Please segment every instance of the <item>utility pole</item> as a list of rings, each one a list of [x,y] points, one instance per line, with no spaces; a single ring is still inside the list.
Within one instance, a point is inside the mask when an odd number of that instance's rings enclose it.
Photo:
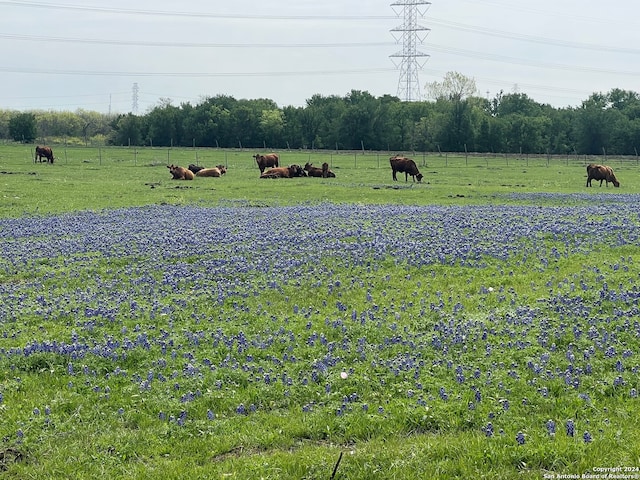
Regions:
[[[422,98],[418,73],[430,55],[417,50],[417,46],[423,44],[430,29],[418,24],[418,18],[423,18],[431,2],[420,0],[400,0],[390,4],[397,16],[403,18],[403,23],[390,31],[398,43],[402,45],[402,49],[389,57],[400,70],[398,86],[398,97],[405,101],[418,101]]]

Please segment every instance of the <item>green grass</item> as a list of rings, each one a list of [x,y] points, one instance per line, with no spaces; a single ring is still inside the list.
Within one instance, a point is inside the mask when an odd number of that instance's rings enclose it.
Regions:
[[[382,351],[365,351],[368,362],[360,362],[353,351],[342,353],[342,365],[354,364],[354,371],[344,382],[333,371],[327,379],[332,391],[272,386],[248,381],[248,375],[229,365],[190,380],[180,377],[181,391],[203,391],[203,397],[185,406],[177,400],[171,379],[146,395],[131,378],[134,373],[183,371],[187,357],[163,355],[157,343],[144,352],[134,350],[118,364],[128,375],[116,376],[110,362],[39,354],[0,363],[0,474],[3,478],[276,479],[328,479],[343,453],[335,479],[486,478],[490,479],[543,478],[543,474],[592,474],[595,467],[640,467],[640,405],[610,385],[616,374],[608,363],[593,360],[594,373],[583,381],[593,400],[585,403],[558,378],[548,384],[552,394],[542,398],[531,375],[516,379],[507,374],[509,363],[523,365],[548,350],[536,344],[541,331],[538,324],[519,331],[504,322],[519,316],[513,305],[526,305],[554,326],[552,342],[561,348],[573,343],[579,355],[589,344],[574,337],[554,297],[573,298],[573,286],[583,282],[595,288],[579,294],[586,305],[598,305],[589,313],[607,324],[622,346],[635,352],[627,367],[638,365],[637,313],[629,318],[631,327],[611,317],[616,302],[598,300],[601,284],[637,286],[640,252],[635,246],[613,247],[599,243],[589,253],[571,251],[564,241],[547,238],[544,246],[564,253],[545,266],[540,258],[521,258],[505,262],[488,258],[484,268],[438,265],[415,269],[388,260],[350,270],[327,261],[327,278],[282,285],[261,296],[242,295],[220,306],[206,296],[191,300],[188,308],[173,317],[135,318],[126,314],[131,305],[122,302],[115,322],[105,318],[85,329],[83,307],[96,305],[73,304],[73,293],[121,287],[129,261],[145,261],[130,257],[113,260],[96,255],[78,259],[48,258],[25,264],[16,272],[0,271],[0,283],[37,284],[41,289],[24,293],[71,303],[81,313],[48,320],[35,311],[14,319],[0,319],[1,349],[21,348],[32,340],[67,339],[76,331],[87,342],[135,335],[137,325],[171,333],[172,350],[189,353],[190,332],[224,330],[227,335],[242,333],[251,338],[275,337],[274,345],[266,352],[256,347],[238,353],[235,346],[221,344],[204,352],[215,365],[229,356],[250,356],[266,371],[295,344],[295,355],[313,358],[315,351],[302,345],[307,321],[331,343],[364,338],[381,345],[394,334],[389,325],[349,323],[351,311],[369,312],[374,301],[398,313],[397,332],[409,332],[419,344],[437,333],[433,325],[461,319],[472,334],[480,322],[496,332],[493,341],[475,340],[476,349],[451,346],[456,363],[496,371],[486,390],[491,396],[469,409],[474,393],[467,387],[457,387],[450,367],[439,363],[440,352],[428,348],[423,353],[427,405],[420,408],[407,401],[407,392],[416,388],[410,370],[397,376],[374,362],[379,359],[404,358],[412,346],[391,343]],[[54,165],[34,164],[28,146],[1,146],[0,151],[0,218],[160,204],[180,205],[260,207],[326,203],[427,205],[522,204],[556,205],[590,200],[572,195],[640,193],[640,173],[634,160],[610,160],[623,187],[585,188],[585,159],[497,158],[428,155],[415,157],[425,178],[422,184],[392,182],[387,154],[281,153],[282,164],[331,163],[336,179],[299,178],[284,180],[261,180],[251,152],[179,149],[53,148],[58,158]],[[223,177],[173,182],[165,165],[196,162],[206,165],[226,164],[230,171]],[[489,439],[481,432],[491,413],[504,432]],[[498,351],[505,369],[481,363],[488,346]],[[347,415],[334,413],[351,391],[361,396]],[[190,413],[187,425],[158,420],[158,412],[175,417],[185,408]],[[238,403],[261,405],[253,415],[235,415]],[[500,399],[507,389],[509,398],[526,399],[501,412]],[[563,419],[576,419],[576,438],[564,435]],[[551,418],[558,420],[558,434],[551,440],[543,425]],[[162,304],[173,305],[183,298],[162,290]],[[506,345],[517,340],[531,341],[532,347],[519,350]],[[286,373],[294,379],[306,374],[292,362]],[[327,319],[345,321],[346,332],[326,325]],[[566,367],[563,357],[552,357],[548,369]],[[349,310],[337,319],[336,302],[348,302]],[[587,444],[580,436],[587,427],[598,440]],[[153,295],[137,298],[141,308],[152,306]],[[321,407],[302,413],[301,405],[311,400]],[[438,398],[440,385],[452,393],[450,401]],[[527,437],[524,446],[513,442],[519,430]],[[205,419],[208,408],[218,414],[215,423]],[[480,293],[485,286],[496,287],[494,296]],[[294,301],[305,311],[297,316],[291,312]],[[423,305],[443,305],[422,315]],[[75,376],[65,375],[70,362],[76,370]],[[613,268],[621,259],[632,268]],[[295,333],[295,342],[277,331]],[[147,265],[150,277],[162,275]],[[45,405],[51,406],[51,416],[41,412]],[[453,316],[459,305],[465,315]],[[548,192],[570,195],[545,197]]]
[[[544,157],[472,157],[418,154],[414,158],[425,178],[421,184],[404,181],[404,175],[398,175],[399,182],[392,182],[387,153],[280,152],[281,164],[329,163],[337,176],[331,179],[304,178],[270,181],[261,179],[251,151],[227,151],[214,149],[126,148],[109,148],[53,147],[57,160],[53,165],[34,163],[31,146],[1,146],[0,151],[0,217],[157,204],[217,206],[222,205],[273,206],[324,202],[374,204],[448,204],[457,205],[514,202],[523,200],[509,199],[512,193],[570,193],[587,192],[638,193],[640,189],[640,172],[634,159],[609,159],[623,187],[619,189],[600,187],[585,188],[587,159],[573,157],[548,159]],[[221,178],[197,178],[193,181],[173,181],[166,167],[170,162],[185,166],[192,162],[207,166],[222,164],[228,165],[228,174]]]

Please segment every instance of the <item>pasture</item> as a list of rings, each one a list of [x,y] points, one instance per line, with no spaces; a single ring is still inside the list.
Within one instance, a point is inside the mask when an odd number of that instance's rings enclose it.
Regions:
[[[640,177],[635,159],[609,159],[622,187],[585,187],[587,159],[413,156],[425,178],[421,184],[392,180],[387,154],[281,152],[281,165],[329,162],[337,178],[261,179],[251,151],[55,148],[55,164],[34,163],[27,146],[1,146],[0,151],[0,295],[0,474],[5,478],[187,478],[280,479],[551,478],[560,475],[598,474],[612,467],[630,475],[640,474],[640,320],[639,306]],[[224,177],[172,181],[167,164],[227,165]]]

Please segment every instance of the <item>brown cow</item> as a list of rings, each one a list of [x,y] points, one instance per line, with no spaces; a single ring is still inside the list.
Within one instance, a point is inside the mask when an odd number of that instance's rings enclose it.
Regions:
[[[219,177],[225,174],[227,169],[223,166],[216,166],[218,167],[200,169],[195,175],[199,177]]]
[[[190,170],[186,168],[178,166],[172,164],[172,165],[167,166],[174,180],[194,180],[194,173]]]
[[[423,176],[418,170],[417,166],[413,160],[409,158],[405,157],[398,156],[390,157],[390,163],[392,170],[392,177],[394,181],[397,181],[396,172],[405,173],[405,181],[408,181],[408,175],[412,176],[414,183],[416,180],[421,183]]]
[[[260,176],[260,178],[285,178],[300,177],[305,176],[304,170],[298,165],[293,164],[287,167],[278,167],[272,168],[264,172]]]
[[[257,154],[253,156],[256,160],[258,166],[262,175],[267,167],[279,167],[279,156],[274,153],[265,155]]]
[[[331,177],[335,177],[335,175],[329,168],[328,164],[326,162],[323,164],[323,168],[314,167],[311,163],[305,163],[304,169],[309,177],[325,177],[323,178]],[[324,169],[326,164],[326,170]]]
[[[42,164],[42,157],[46,158],[47,162],[53,164],[54,162],[54,156],[51,148],[47,146],[35,146],[35,153],[34,164],[38,159]]]
[[[606,181],[607,188],[609,182],[613,183],[614,187],[619,187],[620,184],[615,175],[612,168],[608,166],[604,165],[592,164],[587,165],[587,181],[586,186],[588,187],[592,186],[592,180],[595,179],[600,181],[600,187],[602,184],[603,180]]]

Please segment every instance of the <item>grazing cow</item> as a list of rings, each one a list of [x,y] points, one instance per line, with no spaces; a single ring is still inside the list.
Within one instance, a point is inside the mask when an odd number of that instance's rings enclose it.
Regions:
[[[200,169],[195,175],[199,177],[219,177],[226,173],[226,168],[223,166],[216,166],[218,167]]]
[[[195,174],[197,174],[197,172],[205,168],[205,167],[194,165],[196,164],[189,164],[188,169],[191,171]]]
[[[186,168],[178,166],[172,164],[167,167],[172,175],[172,179],[177,180],[194,180],[194,173],[190,170]]]
[[[390,163],[392,170],[392,177],[394,181],[397,181],[396,172],[405,173],[405,181],[408,181],[408,176],[411,175],[415,183],[416,179],[420,183],[423,177],[423,176],[418,170],[417,166],[413,160],[409,158],[405,157],[398,156],[390,157]]]
[[[614,187],[619,187],[620,184],[615,175],[612,168],[605,165],[589,164],[587,167],[587,181],[586,186],[588,187],[592,186],[592,180],[595,179],[600,181],[600,187],[602,184],[603,180],[606,181],[607,188],[609,182],[613,183]]]
[[[53,164],[54,162],[54,156],[51,148],[47,146],[35,146],[35,152],[34,163],[39,160],[41,163],[44,156],[47,162]]]
[[[255,159],[262,175],[267,167],[279,167],[279,156],[274,153],[265,155],[257,154],[252,157]]]
[[[335,177],[335,175],[331,170],[330,172],[329,167],[326,161],[322,168],[315,167],[310,163],[306,163],[304,169],[309,177],[325,177],[323,178],[331,177]],[[324,166],[324,165],[326,165],[326,171]]]
[[[287,167],[275,167],[268,170],[264,172],[260,175],[260,178],[287,178],[300,177],[305,176],[304,170],[298,165],[293,164]]]

